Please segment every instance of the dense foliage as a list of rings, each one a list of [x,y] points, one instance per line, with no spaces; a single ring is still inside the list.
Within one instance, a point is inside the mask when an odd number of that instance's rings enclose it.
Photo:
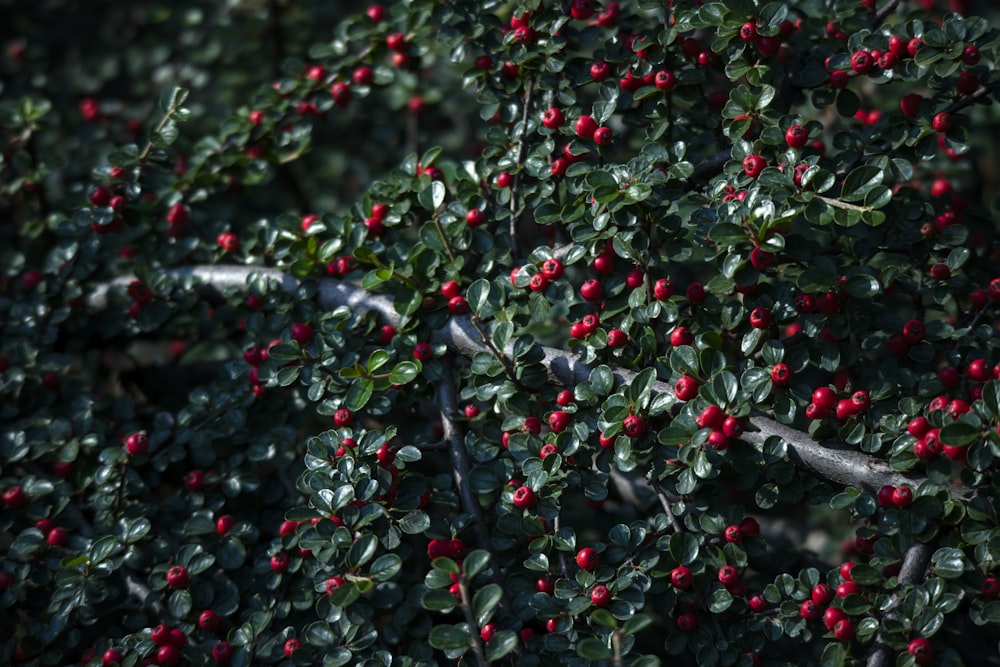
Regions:
[[[996,10],[991,3],[882,0],[529,0],[410,0],[377,5],[283,0],[84,2],[0,0],[8,36],[2,58],[0,216],[0,662],[32,664],[569,665],[1000,664],[1000,336],[1000,228]]]

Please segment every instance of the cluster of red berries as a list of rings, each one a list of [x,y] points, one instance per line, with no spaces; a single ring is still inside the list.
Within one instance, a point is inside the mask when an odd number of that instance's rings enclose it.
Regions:
[[[729,445],[731,439],[739,438],[744,432],[743,419],[728,414],[718,405],[710,404],[703,409],[695,419],[698,429],[710,429],[707,443],[710,447],[717,450],[725,450]]]
[[[838,399],[836,392],[829,387],[823,386],[814,390],[811,402],[807,405],[805,413],[807,418],[813,420],[818,420],[826,418],[833,412],[838,420],[844,421],[856,415],[866,411],[871,407],[871,401],[869,393],[865,390],[857,390],[848,398]]]

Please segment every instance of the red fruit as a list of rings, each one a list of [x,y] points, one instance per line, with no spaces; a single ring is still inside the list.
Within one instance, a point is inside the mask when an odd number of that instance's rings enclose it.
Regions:
[[[236,518],[228,514],[219,517],[216,522],[216,531],[218,535],[222,536],[226,535],[237,522]]]
[[[852,395],[850,400],[854,408],[855,412],[867,411],[871,405],[871,401],[869,393],[865,390],[857,390]]]
[[[505,189],[511,187],[513,184],[513,176],[508,172],[501,172],[496,178],[496,184],[498,188]]]
[[[697,396],[699,387],[698,381],[693,377],[685,375],[680,378],[675,384],[675,394],[678,399],[682,401],[686,401],[691,400]]]
[[[571,420],[571,416],[563,410],[558,410],[551,413],[548,418],[548,423],[551,430],[557,433],[561,432],[567,428]]]
[[[559,108],[553,107],[545,111],[542,117],[542,122],[543,126],[549,129],[557,129],[563,125],[565,121],[565,117],[562,111]]]
[[[586,300],[592,302],[600,301],[604,296],[602,283],[595,279],[589,279],[584,282],[580,289],[581,296]]]
[[[166,582],[171,588],[182,589],[189,587],[189,577],[187,569],[183,566],[179,565],[175,565],[168,569],[166,576]]]
[[[916,664],[920,665],[929,664],[933,659],[933,647],[930,641],[924,638],[915,638],[908,643],[906,651],[912,655]]]
[[[678,347],[684,345],[689,345],[694,342],[694,337],[687,328],[682,326],[674,329],[671,333],[670,338],[670,342],[673,347]]]
[[[22,286],[25,290],[31,290],[43,281],[44,276],[41,272],[33,270],[27,270],[23,275],[21,280]]]
[[[811,595],[811,600],[818,605],[825,606],[832,602],[835,596],[834,590],[827,584],[821,583],[812,588]]]
[[[948,132],[951,128],[953,123],[951,115],[947,112],[939,112],[932,118],[932,128],[935,132],[942,133]]]
[[[542,275],[551,280],[555,280],[561,278],[564,272],[564,266],[561,260],[556,258],[552,258],[545,261],[542,265]]]
[[[805,127],[798,125],[793,125],[785,132],[785,139],[788,146],[796,149],[805,146],[808,141],[808,132]]]
[[[834,626],[833,631],[836,638],[840,641],[848,642],[854,639],[856,635],[856,629],[853,623],[847,619],[840,619]]]
[[[453,280],[450,280],[441,285],[440,291],[445,298],[449,299],[460,294],[461,288],[457,282]]]
[[[774,254],[768,252],[756,245],[752,250],[750,256],[751,265],[755,268],[762,270],[768,268],[773,265],[775,258]]]
[[[744,41],[749,42],[757,41],[758,35],[756,21],[748,21],[741,26],[739,33],[740,38]]]
[[[977,382],[986,382],[993,378],[993,370],[986,359],[979,358],[972,361],[968,364],[967,370],[970,378]]]
[[[833,70],[829,76],[829,85],[834,89],[843,89],[849,84],[849,76],[845,70]]]
[[[628,342],[628,334],[619,329],[611,329],[607,335],[607,344],[609,348],[616,349],[625,346]]]
[[[294,653],[300,649],[301,645],[300,641],[295,638],[290,638],[284,643],[283,648],[284,655],[288,658],[291,658]]]
[[[610,77],[612,73],[612,68],[606,61],[595,61],[590,67],[590,73],[592,78],[596,81],[603,81]],[[577,132],[579,135],[579,125],[577,128]]]
[[[823,621],[826,628],[832,631],[838,622],[845,620],[847,617],[846,613],[841,609],[834,607],[828,607],[823,614]]]
[[[589,139],[593,137],[598,127],[596,122],[590,115],[583,115],[575,122],[575,132],[580,138]]]
[[[912,491],[909,486],[901,485],[893,490],[891,499],[893,504],[898,507],[907,507],[912,504],[913,498]]]
[[[177,646],[171,645],[165,645],[167,646],[162,646],[157,650],[156,664],[163,666],[164,665],[175,665],[180,662],[181,654]]]
[[[469,312],[469,306],[467,300],[462,296],[455,296],[448,300],[448,310],[454,315],[462,315]]]
[[[772,367],[771,374],[772,382],[778,385],[787,385],[791,379],[791,371],[788,365],[783,363],[779,363]]]
[[[336,411],[333,417],[334,423],[339,427],[347,427],[354,423],[354,416],[352,412],[344,407]]]
[[[480,637],[482,641],[487,642],[493,637],[497,629],[496,623],[487,623],[481,628],[480,633]]]
[[[645,420],[641,417],[637,415],[628,415],[623,421],[622,427],[625,434],[632,438],[639,438],[646,432],[647,426]]]
[[[684,566],[678,566],[671,571],[671,582],[674,587],[681,590],[689,590],[693,584],[693,576],[691,570]]]
[[[731,525],[726,528],[724,532],[724,536],[727,542],[732,543],[737,543],[741,542],[744,536],[741,528],[737,525]]]
[[[350,85],[345,82],[336,82],[331,85],[330,93],[336,107],[343,107],[350,103],[351,95]]]
[[[914,345],[923,341],[926,334],[926,329],[924,323],[919,320],[909,320],[904,326],[902,332],[903,337],[907,344]]]
[[[286,572],[289,564],[289,556],[284,552],[278,552],[271,557],[269,563],[271,570],[276,573],[282,573]]]
[[[744,433],[744,425],[742,419],[733,416],[729,416],[724,421],[722,425],[722,433],[728,438],[738,438]]]
[[[765,611],[769,608],[769,604],[765,597],[760,593],[756,593],[749,598],[748,603],[751,610],[757,613],[761,613]]]
[[[125,657],[123,652],[117,649],[107,649],[102,655],[102,664],[106,667],[115,664],[121,664],[124,660]]]
[[[676,77],[671,71],[665,70],[659,70],[654,77],[654,84],[657,89],[665,92],[669,92],[676,86]]]
[[[606,607],[611,603],[612,596],[607,587],[603,585],[597,585],[591,592],[590,599],[591,597],[591,603],[596,607]]]
[[[759,176],[766,166],[766,162],[763,157],[756,155],[750,155],[744,158],[742,165],[745,172],[750,178],[756,178]]]
[[[745,517],[739,524],[741,530],[745,536],[760,535],[760,527],[758,521],[752,517]]]
[[[611,144],[613,140],[613,131],[607,127],[600,127],[593,133],[593,139],[599,146],[606,146]]]
[[[943,262],[938,262],[931,267],[930,272],[932,277],[938,280],[948,280],[951,276],[950,266]]]
[[[706,294],[703,285],[698,282],[693,282],[686,288],[686,296],[689,302],[693,305],[699,304],[704,301]]]
[[[721,428],[726,416],[722,408],[714,404],[710,404],[704,408],[700,414],[696,417],[695,421],[699,428],[705,428],[716,429]]]
[[[822,613],[821,607],[812,600],[810,599],[801,603],[799,610],[800,616],[808,621],[815,620],[821,617]]]
[[[861,590],[860,586],[853,581],[846,581],[837,586],[836,591],[836,596],[842,598],[852,594],[860,594]]]
[[[69,535],[65,528],[56,526],[51,529],[46,536],[46,541],[51,547],[62,546],[68,541]]]
[[[1000,596],[1000,579],[992,576],[988,576],[982,581],[981,590],[982,595],[985,599],[992,600]]]
[[[570,7],[570,13],[573,18],[577,20],[586,20],[592,17],[596,10],[595,3],[591,0],[573,0],[573,1]]]
[[[749,321],[753,328],[762,329],[766,329],[770,327],[772,320],[771,312],[767,309],[762,307],[757,307],[750,312]]]
[[[126,451],[131,455],[137,455],[146,454],[149,449],[149,444],[147,436],[144,431],[130,434],[126,439],[125,444]]]
[[[600,559],[599,555],[593,548],[585,547],[577,552],[575,559],[578,566],[582,569],[590,571],[594,570],[599,563]]]
[[[53,462],[52,467],[53,473],[57,476],[64,479],[69,477],[73,471],[73,462],[60,460],[58,459]]]
[[[452,559],[457,560],[463,559],[467,552],[466,546],[462,540],[458,538],[452,538],[447,544],[448,554]]]
[[[198,618],[198,626],[203,629],[209,631],[214,631],[220,629],[224,623],[224,619],[211,609],[202,611]]]
[[[541,292],[546,290],[549,284],[549,279],[543,274],[539,273],[534,275],[529,279],[528,286],[531,291]]]
[[[227,662],[231,660],[235,652],[234,648],[231,644],[224,640],[220,640],[213,646],[212,653],[212,658],[218,662]]]
[[[469,227],[475,228],[481,225],[485,222],[485,213],[479,209],[470,209],[466,214],[466,221]]]
[[[339,576],[331,576],[326,580],[325,585],[325,591],[327,595],[332,595],[335,590],[346,583],[345,579]]]
[[[635,289],[641,287],[644,283],[645,273],[640,269],[632,269],[626,277],[626,283],[630,289]]]
[[[874,66],[875,62],[870,51],[864,50],[860,50],[853,53],[850,61],[852,70],[860,74],[867,74]]]
[[[828,410],[833,409],[837,403],[837,398],[835,393],[828,387],[819,387],[812,393],[812,402],[819,406]]]
[[[292,325],[290,332],[291,338],[301,345],[306,345],[311,341],[314,335],[313,329],[309,324],[303,323],[299,323]]]
[[[981,58],[980,50],[974,45],[969,44],[965,46],[961,55],[961,59],[966,65],[973,66],[979,62]]]
[[[969,95],[975,92],[980,87],[980,81],[978,76],[974,73],[970,71],[963,71],[958,76],[956,80],[956,91],[963,95]]]
[[[890,507],[894,505],[893,498],[895,487],[888,485],[883,485],[880,489],[877,495],[877,501],[880,507]]]
[[[656,281],[654,285],[653,292],[655,298],[660,301],[665,301],[670,299],[675,293],[675,289],[669,278],[663,278]]]
[[[698,626],[697,617],[692,613],[686,613],[679,616],[676,621],[676,625],[681,632],[692,632],[696,630]]]
[[[424,342],[415,344],[413,352],[413,357],[421,361],[426,361],[431,359],[433,355],[433,350],[430,344]]]
[[[724,431],[716,429],[717,430],[712,430],[707,439],[707,444],[712,448],[720,451],[726,449],[729,443],[729,438]]]

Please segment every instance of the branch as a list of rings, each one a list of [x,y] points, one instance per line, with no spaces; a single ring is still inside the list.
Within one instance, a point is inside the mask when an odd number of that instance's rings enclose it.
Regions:
[[[898,578],[899,585],[920,583],[923,579],[933,553],[932,547],[925,543],[916,543],[908,549],[905,555]],[[881,625],[868,655],[866,667],[889,667],[895,650],[885,641]],[[893,597],[887,608],[886,619],[890,619],[898,616],[898,607],[902,601],[902,597],[897,593]]]
[[[873,17],[871,23],[871,29],[874,30],[884,22],[888,16],[890,14],[895,10],[900,3],[900,0],[891,0],[879,9]]]
[[[821,443],[813,441],[808,434],[784,425],[761,413],[751,418],[751,431],[745,432],[742,439],[756,444],[771,436],[777,436],[786,444],[788,457],[793,463],[827,481],[843,486],[855,486],[874,493],[884,485],[919,484],[927,479],[920,475],[896,472],[883,460],[863,453],[843,443],[831,441]],[[288,294],[301,294],[298,280],[276,269],[254,266],[194,266],[166,271],[174,279],[193,278],[202,284],[200,289],[217,295],[222,290],[245,287],[251,275],[261,275],[274,281]],[[388,324],[397,325],[402,321],[389,297],[368,292],[355,284],[322,278],[319,282],[318,299],[320,307],[331,309],[344,306],[356,312],[375,312]],[[446,345],[451,353],[469,357],[484,350],[480,335],[467,318],[452,317],[445,325],[431,334],[431,341]],[[591,370],[577,355],[556,348],[542,347],[549,382],[569,387],[588,380]],[[109,289],[126,287],[133,278],[126,276],[95,287],[89,302],[93,308],[106,306]],[[975,494],[971,488],[957,485],[944,485],[956,500],[967,500]],[[633,382],[638,372],[614,367],[614,376],[619,385]],[[653,384],[653,392],[664,393],[673,391],[667,382],[658,381]],[[507,346],[506,353],[513,356],[513,342]],[[638,496],[649,497],[649,489],[644,489]],[[635,480],[633,484],[644,484],[643,480]]]

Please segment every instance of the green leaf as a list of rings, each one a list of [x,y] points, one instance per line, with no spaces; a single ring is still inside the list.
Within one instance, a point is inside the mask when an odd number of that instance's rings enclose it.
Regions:
[[[175,590],[170,596],[168,600],[168,607],[172,615],[176,618],[184,618],[190,614],[193,605],[191,594],[187,589]]]
[[[345,396],[344,401],[344,407],[352,411],[357,411],[364,407],[368,402],[372,395],[374,390],[374,384],[371,380],[364,378],[359,378],[352,383]]]
[[[485,569],[489,565],[490,555],[488,551],[479,549],[469,552],[463,560],[463,565],[466,575],[470,580]]]
[[[478,626],[481,627],[490,621],[502,598],[503,593],[499,585],[492,583],[481,588],[473,595],[472,608]]]
[[[188,97],[189,91],[183,87],[175,86],[162,94],[159,100],[159,109],[165,113],[170,113],[180,107]]]
[[[820,667],[842,667],[846,657],[846,651],[843,643],[835,641],[827,644],[822,653],[820,660]]]
[[[954,548],[940,548],[932,555],[932,565],[936,574],[941,577],[947,579],[954,579],[962,576],[965,570],[965,558],[963,553],[960,549]]]
[[[622,633],[626,636],[636,634],[655,622],[655,618],[650,614],[639,613],[627,620],[622,629]]]
[[[493,637],[486,643],[485,649],[487,661],[495,661],[499,660],[513,651],[517,648],[518,636],[513,630],[503,630],[495,633]]]
[[[608,366],[602,365],[592,370],[590,376],[589,381],[594,392],[599,396],[607,396],[612,392],[614,384],[614,380],[612,372]]]
[[[349,550],[345,559],[348,567],[354,568],[362,566],[370,560],[375,554],[378,544],[378,539],[374,534],[365,533],[354,542]]]
[[[428,642],[435,648],[445,651],[456,651],[471,648],[472,644],[472,638],[468,630],[452,625],[438,625],[432,628],[428,636]]]
[[[681,565],[689,565],[694,562],[697,557],[700,548],[699,539],[693,534],[685,532],[671,534],[669,544],[669,551],[672,557]]]
[[[954,446],[962,446],[970,444],[983,438],[982,434],[978,428],[970,424],[962,422],[952,422],[942,427],[939,438],[942,443]]]
[[[418,202],[426,211],[434,212],[438,210],[444,202],[445,194],[445,186],[441,181],[433,180],[418,193]]]
[[[488,280],[481,278],[472,283],[467,290],[467,300],[470,307],[475,313],[481,313],[488,302],[490,296],[491,284]]]
[[[862,165],[851,171],[845,179],[842,190],[841,199],[847,202],[863,200],[869,192],[882,183],[884,174],[881,169],[873,165]]]
[[[402,569],[402,560],[397,554],[384,554],[373,562],[369,570],[369,574],[375,581],[385,581],[394,577]]]
[[[446,589],[442,588],[426,590],[421,597],[421,606],[427,610],[432,611],[451,612],[457,605],[457,599]]]
[[[607,660],[613,657],[612,650],[603,642],[594,637],[586,637],[577,644],[577,654],[582,658],[593,661]]]
[[[421,372],[422,366],[420,362],[407,360],[408,361],[402,361],[395,365],[389,376],[389,380],[391,384],[401,386],[406,385],[413,381]]]

